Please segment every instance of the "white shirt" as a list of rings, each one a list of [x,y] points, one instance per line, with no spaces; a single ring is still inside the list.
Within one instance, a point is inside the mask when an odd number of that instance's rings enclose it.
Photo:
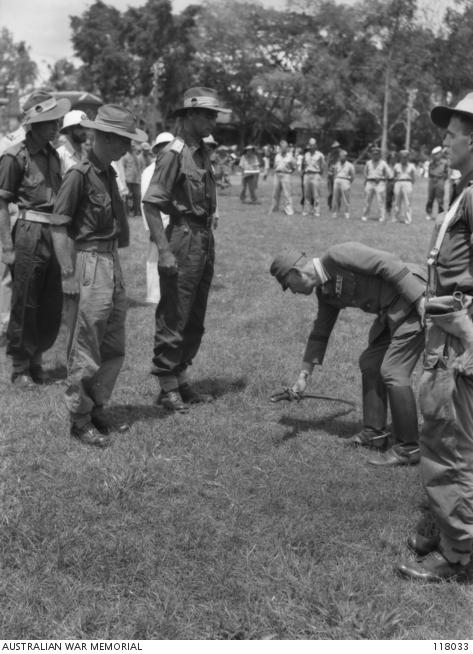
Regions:
[[[70,168],[75,165],[79,163],[83,160],[85,154],[83,149],[81,146],[81,151],[77,152],[73,147],[69,140],[66,138],[63,143],[57,148],[57,152],[59,156],[61,164],[61,173],[63,177],[65,173]]]
[[[145,196],[147,190],[152,179],[155,167],[155,160],[151,164],[144,169],[141,175],[141,199]],[[146,219],[143,207],[143,202],[141,202],[141,209],[145,230],[149,232],[149,227]],[[161,219],[163,223],[164,228],[168,225],[169,221],[169,215],[161,213]]]
[[[274,168],[275,172],[282,173],[291,174],[295,170],[296,166],[296,162],[293,156],[290,152],[287,152],[284,156],[280,153],[276,154],[274,164]]]

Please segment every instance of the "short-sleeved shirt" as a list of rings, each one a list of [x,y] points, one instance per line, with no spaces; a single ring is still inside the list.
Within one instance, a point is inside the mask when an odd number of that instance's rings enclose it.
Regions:
[[[290,152],[286,152],[286,154],[277,153],[275,157],[274,164],[274,168],[275,172],[280,173],[290,174],[295,171],[296,165],[296,161],[294,157]]]
[[[325,158],[321,151],[316,150],[314,153],[308,152],[304,153],[302,164],[302,168],[303,172],[308,173],[315,173],[322,174],[324,170],[325,162]]]
[[[415,167],[413,163],[409,162],[404,166],[399,162],[394,165],[393,169],[394,177],[395,181],[406,181],[413,182],[413,178],[415,177]]]
[[[61,173],[60,162],[57,152],[49,143],[43,147],[39,147],[32,135],[29,131],[24,141],[9,148],[0,158],[0,197],[7,202],[16,203],[20,210],[34,210],[46,213],[52,213],[56,195],[61,183]]]
[[[60,187],[54,207],[54,213],[69,218],[67,222],[69,235],[78,242],[84,242],[94,240],[107,241],[125,237],[123,233],[126,229],[127,222],[123,203],[120,196],[116,180],[116,174],[112,166],[103,166],[92,151],[87,159],[68,170]]]
[[[429,178],[440,179],[447,179],[448,175],[448,164],[446,159],[442,158],[437,161],[432,160],[429,165],[429,169],[428,172]]]
[[[391,171],[389,167],[385,161],[380,159],[377,163],[370,159],[367,162],[365,166],[365,177],[367,181],[384,181],[391,177]]]
[[[187,146],[181,138],[177,138],[164,148],[156,162],[153,176],[142,202],[156,205],[161,212],[170,216],[171,222],[178,217],[191,217],[204,221],[214,215],[216,208],[216,185],[210,159],[210,151],[202,141],[197,145]]]
[[[355,175],[355,170],[353,164],[350,162],[346,161],[342,163],[341,161],[337,161],[334,165],[334,171],[335,179],[346,179],[353,182]]]
[[[460,180],[457,189],[457,196],[466,187],[464,195],[446,232],[440,247],[436,270],[437,281],[436,296],[451,294],[456,291],[473,294],[473,172]],[[432,246],[435,242],[440,223],[436,228],[432,238]]]

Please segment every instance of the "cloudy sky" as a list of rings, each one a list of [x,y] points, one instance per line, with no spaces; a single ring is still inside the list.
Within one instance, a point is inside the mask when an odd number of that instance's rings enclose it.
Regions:
[[[53,63],[59,58],[72,56],[72,49],[70,41],[69,15],[79,15],[89,6],[93,4],[93,0],[0,0],[0,24],[8,28],[13,34],[15,41],[25,41],[31,48],[31,55],[38,65],[42,76],[47,75],[48,65]],[[421,5],[435,7],[433,19],[443,14],[443,10],[447,4],[451,4],[453,0],[421,0]],[[146,0],[106,0],[107,4],[111,4],[121,11],[130,6],[142,6]],[[190,4],[190,0],[172,0],[175,13],[181,11],[186,5]],[[265,6],[285,7],[285,0],[262,0]],[[356,0],[344,0],[349,3]]]

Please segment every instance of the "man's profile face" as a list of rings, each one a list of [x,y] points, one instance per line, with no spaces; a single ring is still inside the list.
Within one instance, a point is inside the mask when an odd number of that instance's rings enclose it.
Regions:
[[[291,269],[284,279],[284,288],[289,288],[293,294],[303,294],[308,295],[312,293],[315,284],[308,274],[298,269]]]
[[[447,151],[451,167],[461,170],[470,162],[473,154],[472,134],[464,133],[467,131],[463,123],[458,116],[453,115],[450,121],[444,139],[443,144]]]
[[[210,135],[215,129],[217,118],[217,112],[207,109],[198,109],[189,113],[189,118],[195,132],[199,138],[204,138]]]
[[[31,127],[33,133],[37,139],[45,143],[49,142],[54,140],[57,134],[60,124],[59,120],[51,120],[37,123],[33,123]]]

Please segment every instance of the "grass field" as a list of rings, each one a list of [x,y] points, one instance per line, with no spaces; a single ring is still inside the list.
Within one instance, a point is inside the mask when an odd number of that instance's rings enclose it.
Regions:
[[[192,371],[198,388],[215,394],[215,402],[178,417],[162,413],[155,405],[157,382],[149,373],[154,321],[153,308],[144,303],[146,237],[139,219],[132,220],[132,247],[122,255],[129,298],[127,325],[127,357],[112,400],[112,409],[127,415],[133,427],[107,450],[97,451],[70,439],[60,383],[29,392],[14,392],[9,385],[9,366],[1,349],[0,441],[2,520],[0,535],[0,638],[237,639],[473,639],[473,588],[456,584],[420,585],[400,580],[393,572],[394,563],[408,556],[404,539],[416,521],[422,494],[418,467],[383,470],[367,466],[368,452],[349,449],[344,440],[360,426],[360,377],[357,365],[372,318],[354,310],[343,311],[333,334],[324,366],[315,372],[308,391],[350,399],[358,407],[352,412],[340,403],[308,400],[299,404],[269,403],[270,393],[295,380],[315,309],[315,299],[283,292],[267,271],[273,255],[287,243],[316,254],[335,242],[354,240],[398,253],[406,261],[423,262],[433,224],[424,221],[425,181],[416,184],[413,225],[361,223],[361,182],[355,182],[352,221],[332,221],[325,212],[320,219],[280,214],[266,215],[270,197],[270,181],[260,185],[261,205],[241,205],[237,177],[231,190],[220,197],[221,221],[216,234],[216,272],[208,309],[205,339]],[[46,357],[49,368],[64,366],[64,335]]]

